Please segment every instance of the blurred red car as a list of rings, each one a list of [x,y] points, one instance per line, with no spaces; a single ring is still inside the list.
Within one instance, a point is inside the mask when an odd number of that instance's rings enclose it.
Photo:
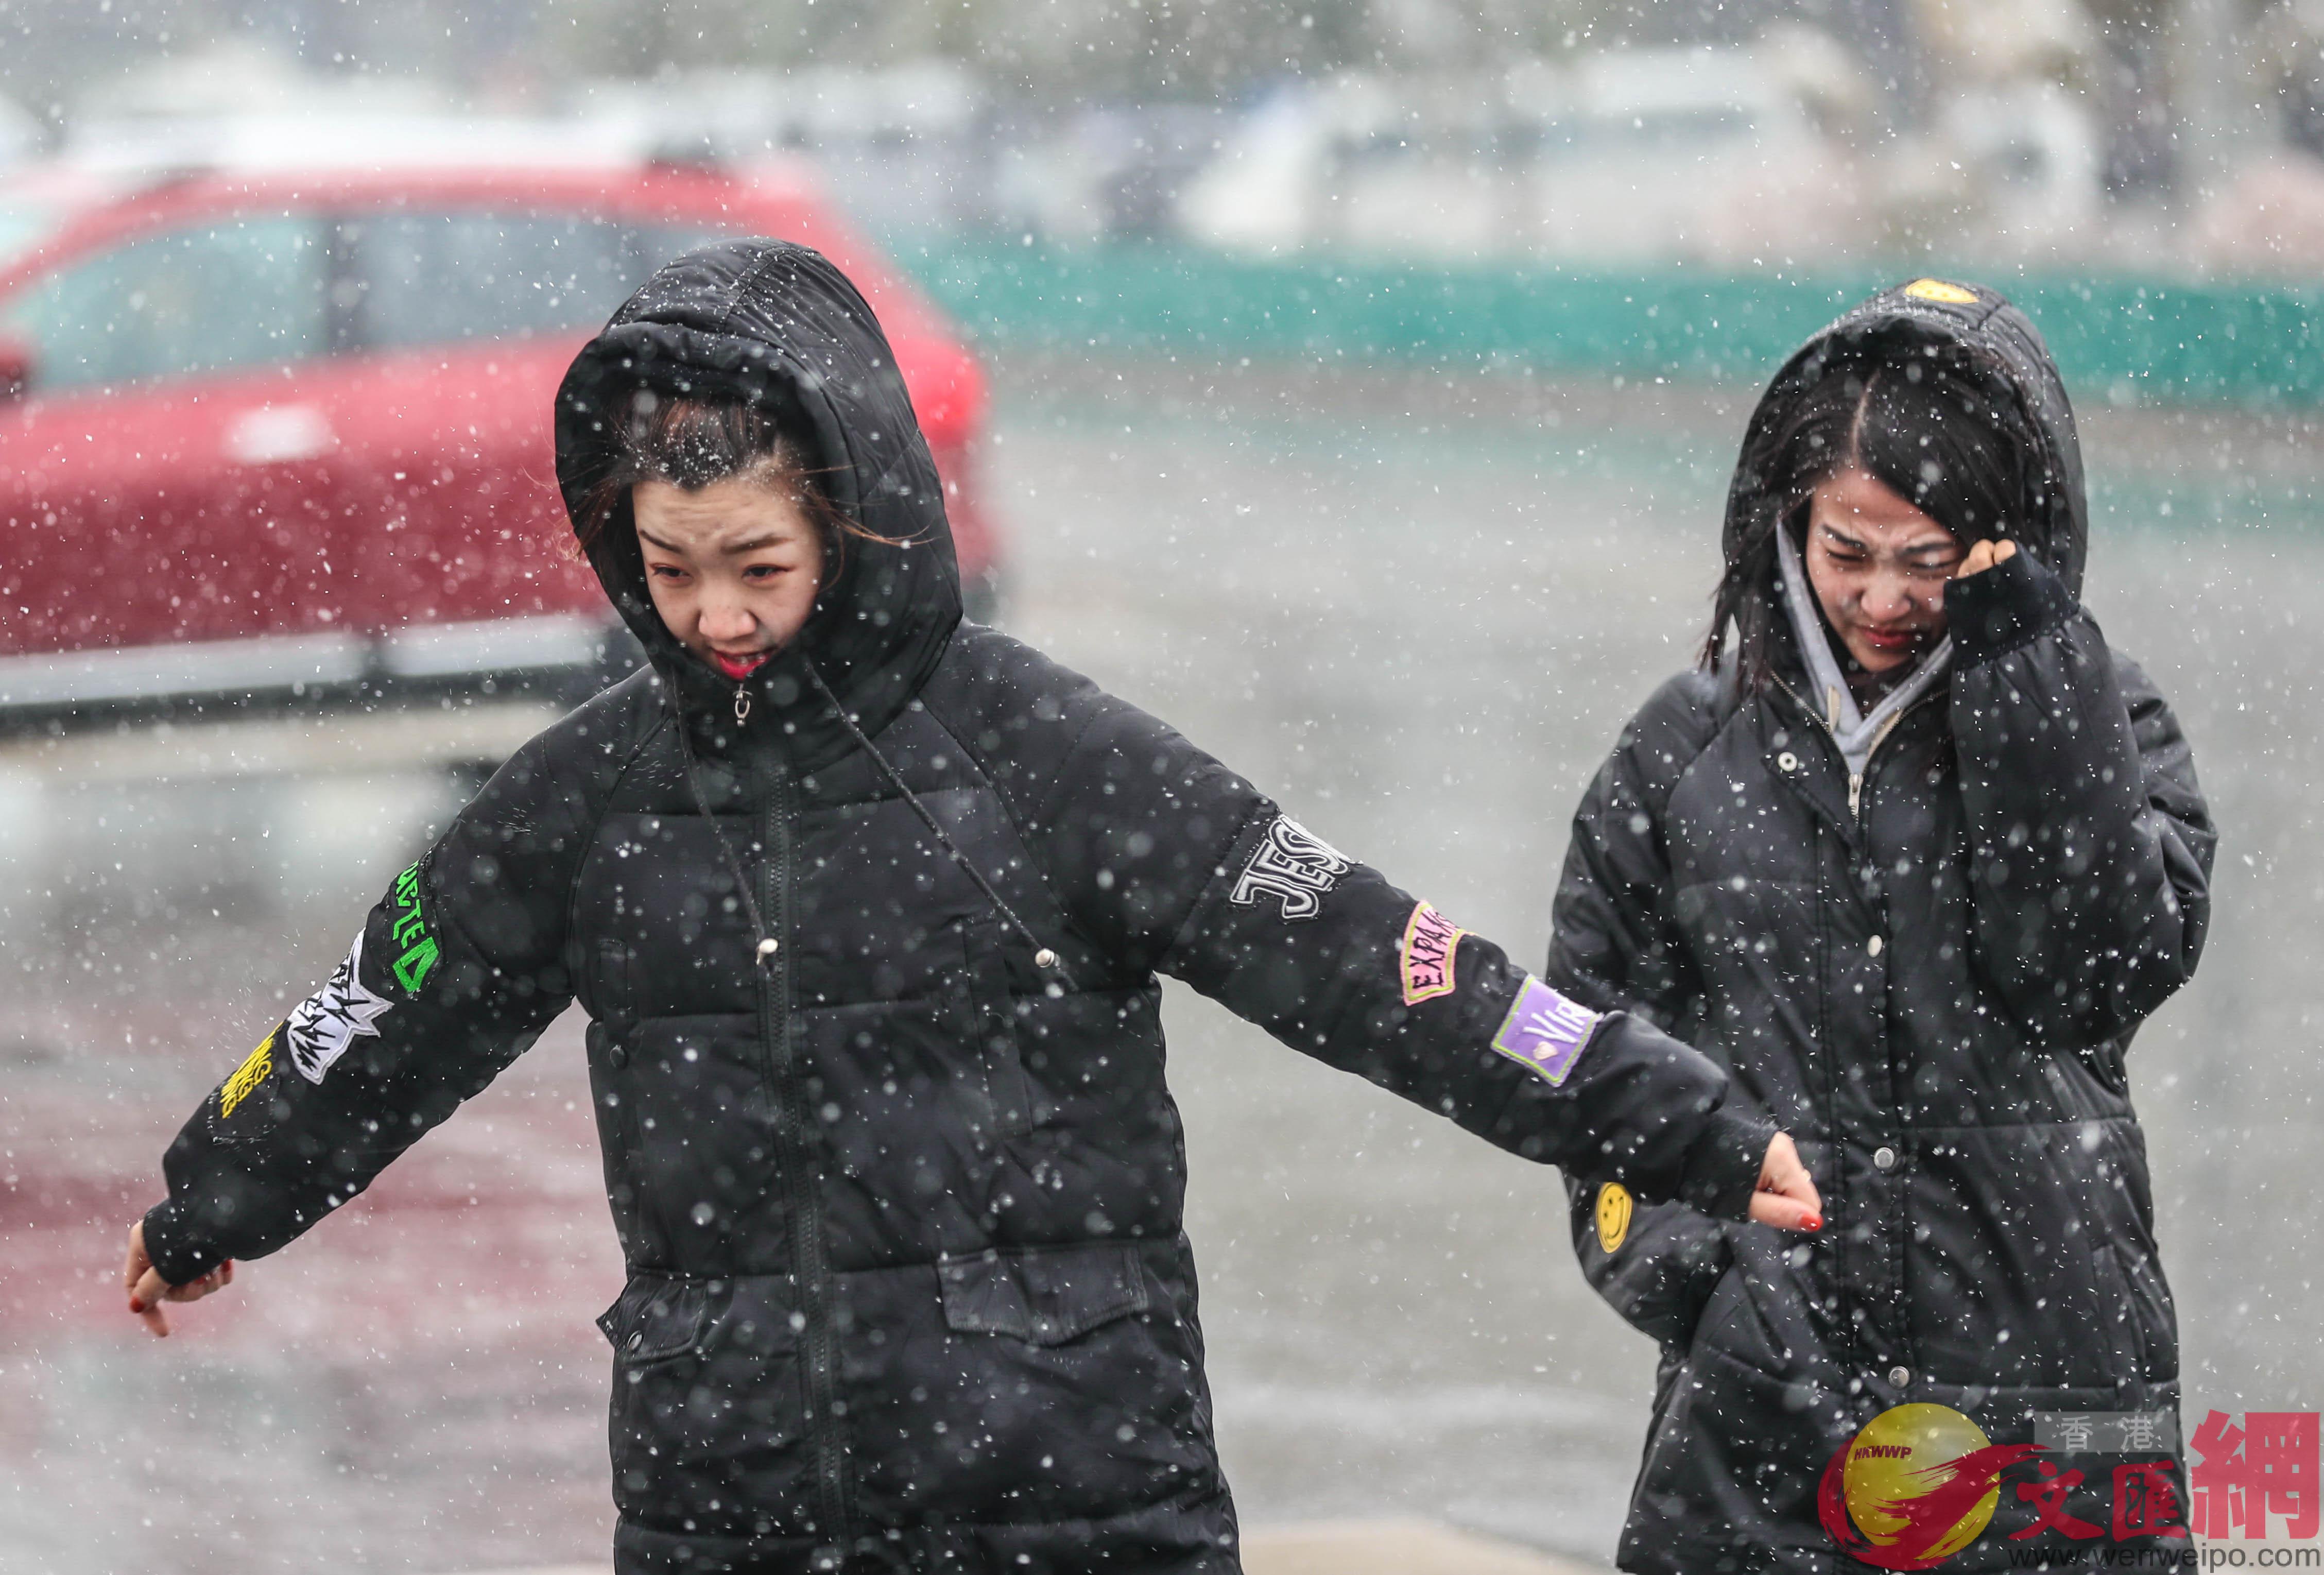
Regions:
[[[726,233],[784,236],[824,250],[860,284],[884,322],[942,474],[973,615],[990,608],[996,546],[975,494],[970,459],[985,412],[981,367],[945,319],[788,165],[741,172],[638,161],[576,165],[196,173],[124,183],[54,170],[0,183],[0,718],[83,720],[158,705],[371,696],[406,687],[547,679],[572,696],[622,665],[610,609],[572,542],[553,479],[552,394],[572,355],[653,267],[702,241]]]

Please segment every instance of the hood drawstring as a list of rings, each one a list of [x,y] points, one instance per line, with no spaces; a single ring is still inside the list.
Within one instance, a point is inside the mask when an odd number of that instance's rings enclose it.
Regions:
[[[699,780],[699,769],[685,714],[678,703],[673,687],[670,696],[671,716],[677,727],[684,775],[692,799],[717,844],[757,937],[754,948],[754,963],[762,968],[770,966],[780,947],[765,921],[746,871],[711,811]],[[738,684],[735,709],[738,725],[748,715],[749,706],[746,691]]]
[[[875,746],[839,701],[810,659],[801,661],[816,691],[831,706],[855,743],[872,760],[952,859],[1005,922],[1032,948],[1036,968],[1055,973],[1066,988],[1078,988],[1056,950],[1045,945],[982,873],[964,855],[939,821],[911,790],[890,762]],[[687,787],[696,805],[715,838],[756,934],[755,960],[761,967],[770,965],[779,946],[766,922],[742,863],[711,811],[699,779],[699,768],[687,720],[673,694],[671,699]],[[738,684],[734,709],[738,725],[744,721],[750,709],[747,690]]]
[[[835,709],[846,731],[880,769],[952,859],[1008,924],[1033,949],[1033,961],[1038,969],[1055,972],[1067,988],[1078,988],[1056,950],[1045,945],[976,867],[964,856],[938,820],[904,781],[898,770],[875,746],[835,696],[812,661],[802,656],[802,663],[817,692]]]

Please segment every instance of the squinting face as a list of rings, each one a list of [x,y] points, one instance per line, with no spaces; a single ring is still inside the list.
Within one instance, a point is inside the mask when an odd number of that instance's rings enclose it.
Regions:
[[[1809,579],[1822,611],[1856,662],[1868,672],[1879,673],[1918,660],[1945,632],[1944,588],[1960,566],[1965,549],[1946,529],[1869,473],[1849,467],[1818,485],[1812,496],[1805,557]]]
[[[632,491],[635,521],[653,604],[665,625],[681,644],[736,681],[796,637],[812,612],[824,566],[818,533],[796,499],[746,479],[729,478],[690,491],[660,480],[639,483]]]

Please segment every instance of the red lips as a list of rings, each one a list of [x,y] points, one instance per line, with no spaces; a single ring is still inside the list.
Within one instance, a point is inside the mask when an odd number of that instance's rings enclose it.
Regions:
[[[1881,651],[1898,652],[1909,650],[1920,641],[1923,632],[1917,629],[1882,630],[1858,625],[1859,636],[1868,644]]]
[[[769,659],[770,653],[761,652],[731,655],[721,652],[713,651],[708,653],[712,661],[726,677],[738,681],[745,678]]]

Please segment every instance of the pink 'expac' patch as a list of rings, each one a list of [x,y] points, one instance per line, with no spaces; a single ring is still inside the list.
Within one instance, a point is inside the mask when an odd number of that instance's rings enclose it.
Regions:
[[[1401,947],[1402,998],[1406,1006],[1452,993],[1455,988],[1458,940],[1466,933],[1424,901],[1416,903],[1405,931]]]

